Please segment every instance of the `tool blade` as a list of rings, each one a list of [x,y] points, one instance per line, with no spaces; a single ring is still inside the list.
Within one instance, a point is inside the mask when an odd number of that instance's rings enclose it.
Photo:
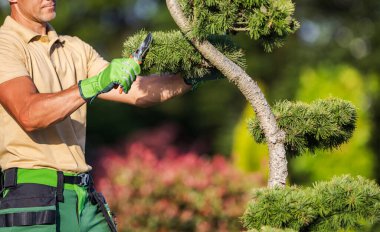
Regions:
[[[143,41],[140,45],[139,48],[131,55],[135,58],[140,62],[142,62],[143,57],[144,57],[149,49],[150,46],[152,42],[153,38],[152,34],[149,32],[145,39]]]

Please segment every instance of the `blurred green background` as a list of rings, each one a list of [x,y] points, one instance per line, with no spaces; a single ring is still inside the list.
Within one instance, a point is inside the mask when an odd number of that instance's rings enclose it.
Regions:
[[[315,180],[329,179],[334,174],[347,173],[358,174],[380,180],[380,174],[376,171],[379,167],[380,145],[378,133],[380,126],[379,76],[380,66],[380,4],[378,0],[357,1],[353,0],[296,0],[296,18],[301,22],[301,28],[295,35],[288,38],[284,46],[266,54],[261,47],[244,35],[236,35],[233,39],[245,50],[248,64],[247,73],[257,80],[265,93],[270,104],[281,99],[311,101],[317,98],[336,96],[353,102],[358,108],[359,116],[358,127],[352,140],[337,151],[325,152],[319,156],[306,156],[290,160],[290,179],[292,183],[307,184]],[[245,119],[253,115],[241,93],[225,79],[204,84],[194,91],[170,101],[150,108],[142,109],[131,106],[98,100],[89,106],[86,150],[89,162],[93,165],[100,154],[97,149],[104,146],[116,148],[130,138],[139,136],[139,131],[153,130],[165,124],[170,124],[176,128],[176,136],[173,140],[181,149],[207,155],[220,154],[233,159],[236,166],[246,171],[266,170],[267,161],[266,148],[255,144],[247,133]],[[108,60],[121,56],[123,41],[144,27],[147,31],[177,29],[163,1],[153,0],[66,0],[57,2],[57,18],[51,23],[59,33],[77,36],[90,44]],[[8,1],[0,0],[0,18],[2,21],[9,12]],[[107,114],[107,122],[102,118]]]

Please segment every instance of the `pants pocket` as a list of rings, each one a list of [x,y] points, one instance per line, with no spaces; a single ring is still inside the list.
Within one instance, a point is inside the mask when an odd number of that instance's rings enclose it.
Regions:
[[[35,184],[20,184],[15,187],[7,189],[5,197],[0,200],[0,232],[5,231],[56,231],[56,188],[48,186]]]

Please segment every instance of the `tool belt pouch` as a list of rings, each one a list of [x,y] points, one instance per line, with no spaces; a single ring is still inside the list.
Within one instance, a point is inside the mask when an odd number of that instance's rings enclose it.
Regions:
[[[0,232],[5,231],[15,231],[19,228],[29,232],[34,230],[39,231],[56,231],[56,207],[57,203],[56,196],[56,188],[50,186],[35,184],[19,184],[19,185],[5,189],[4,197],[0,198]]]

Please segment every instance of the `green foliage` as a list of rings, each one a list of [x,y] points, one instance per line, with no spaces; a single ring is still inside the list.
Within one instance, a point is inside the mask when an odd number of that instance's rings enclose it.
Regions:
[[[325,151],[319,150],[315,152],[315,156],[306,155],[289,160],[290,173],[290,177],[293,182],[299,184],[309,184],[318,180],[327,180],[334,176],[349,173],[353,175],[360,175],[368,178],[372,178],[375,172],[374,165],[376,162],[374,159],[374,153],[371,149],[369,143],[373,126],[371,119],[370,110],[373,103],[371,96],[375,93],[380,91],[379,84],[379,77],[376,75],[364,75],[358,72],[355,68],[344,65],[335,66],[325,65],[314,68],[310,68],[303,71],[300,77],[299,86],[296,95],[297,100],[309,102],[314,99],[332,97],[344,99],[351,102],[357,109],[357,119],[356,128],[349,143],[344,144],[338,149],[331,151]]]
[[[143,73],[182,73],[185,78],[206,78],[214,75],[221,76],[220,72],[211,66],[192,45],[181,33],[180,31],[172,31],[168,32],[153,32],[153,41],[144,61],[142,69]],[[239,49],[225,36],[213,36],[208,40],[219,50],[231,60],[243,68],[245,68],[245,62],[244,55],[241,49]],[[129,38],[124,44],[123,56],[128,57],[136,50],[147,34],[144,30]]]
[[[277,119],[278,126],[285,131],[286,135],[285,143],[285,147],[288,155],[300,155],[308,151],[313,153],[317,149],[322,149],[327,150],[339,147],[343,143],[347,142],[351,137],[354,130],[357,117],[355,107],[349,102],[334,98],[323,100],[317,100],[309,104],[298,102],[283,101],[275,104],[273,111]],[[257,143],[265,143],[265,137],[256,118],[249,121],[249,128]]]
[[[349,230],[362,231],[370,225],[380,221],[380,188],[376,183],[359,176],[355,177],[347,176],[336,177],[328,182],[321,182],[317,183],[312,187],[287,187],[283,189],[259,189],[254,192],[253,200],[249,203],[248,208],[242,218],[245,227],[249,229],[258,229],[265,225],[277,228],[289,228],[299,231],[330,231]]]
[[[203,39],[207,38],[211,35],[223,35],[230,32],[234,33],[243,31],[248,33],[250,37],[256,40],[260,40],[266,51],[271,51],[273,48],[282,46],[284,38],[288,35],[294,33],[299,27],[299,23],[293,18],[294,10],[294,4],[289,0],[200,0],[189,1],[187,0],[179,0],[180,4],[186,15],[192,23],[192,32],[193,36]]]

